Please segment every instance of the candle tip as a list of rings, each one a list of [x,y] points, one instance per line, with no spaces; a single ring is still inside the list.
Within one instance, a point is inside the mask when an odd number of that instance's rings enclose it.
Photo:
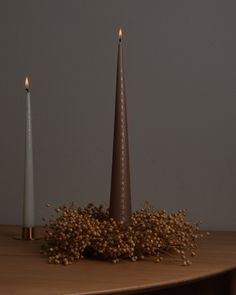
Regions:
[[[25,79],[25,87],[26,91],[29,91],[29,80],[27,76]]]
[[[121,43],[122,35],[122,31],[120,27],[118,35],[119,36],[119,40]]]

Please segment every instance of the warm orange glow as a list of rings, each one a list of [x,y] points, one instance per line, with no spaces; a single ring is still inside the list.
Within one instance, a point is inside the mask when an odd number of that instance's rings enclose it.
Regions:
[[[28,89],[29,91],[29,81],[28,77],[26,77],[25,82],[25,89]]]
[[[119,29],[119,35],[118,33],[120,40],[122,37],[122,31],[123,30]]]

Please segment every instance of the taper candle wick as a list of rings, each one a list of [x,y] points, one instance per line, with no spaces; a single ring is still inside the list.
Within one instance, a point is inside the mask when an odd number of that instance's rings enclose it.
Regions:
[[[123,30],[119,29],[119,34],[118,32],[119,38],[119,42],[121,42],[122,38],[122,31]]]

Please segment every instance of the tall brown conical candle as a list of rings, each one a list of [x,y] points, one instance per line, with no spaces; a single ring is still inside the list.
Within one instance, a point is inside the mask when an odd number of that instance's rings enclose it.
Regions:
[[[127,122],[126,101],[125,91],[124,72],[123,67],[122,42],[122,32],[123,31],[119,30],[119,40],[118,49],[117,68],[116,91],[115,114],[114,130],[113,149],[112,174],[111,182],[110,205],[110,217],[114,218],[117,221],[122,221],[128,223],[130,219],[131,215],[131,197],[130,178],[129,157],[128,134]]]

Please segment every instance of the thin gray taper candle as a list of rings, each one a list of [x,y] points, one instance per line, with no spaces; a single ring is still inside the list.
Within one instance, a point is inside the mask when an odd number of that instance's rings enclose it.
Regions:
[[[35,226],[34,205],[34,184],[33,161],[33,157],[32,134],[32,130],[31,107],[31,95],[29,89],[29,82],[27,76],[25,81],[26,97],[26,124],[25,147],[25,174],[24,193],[23,216],[23,231],[27,231],[28,228],[31,233],[33,227]]]

